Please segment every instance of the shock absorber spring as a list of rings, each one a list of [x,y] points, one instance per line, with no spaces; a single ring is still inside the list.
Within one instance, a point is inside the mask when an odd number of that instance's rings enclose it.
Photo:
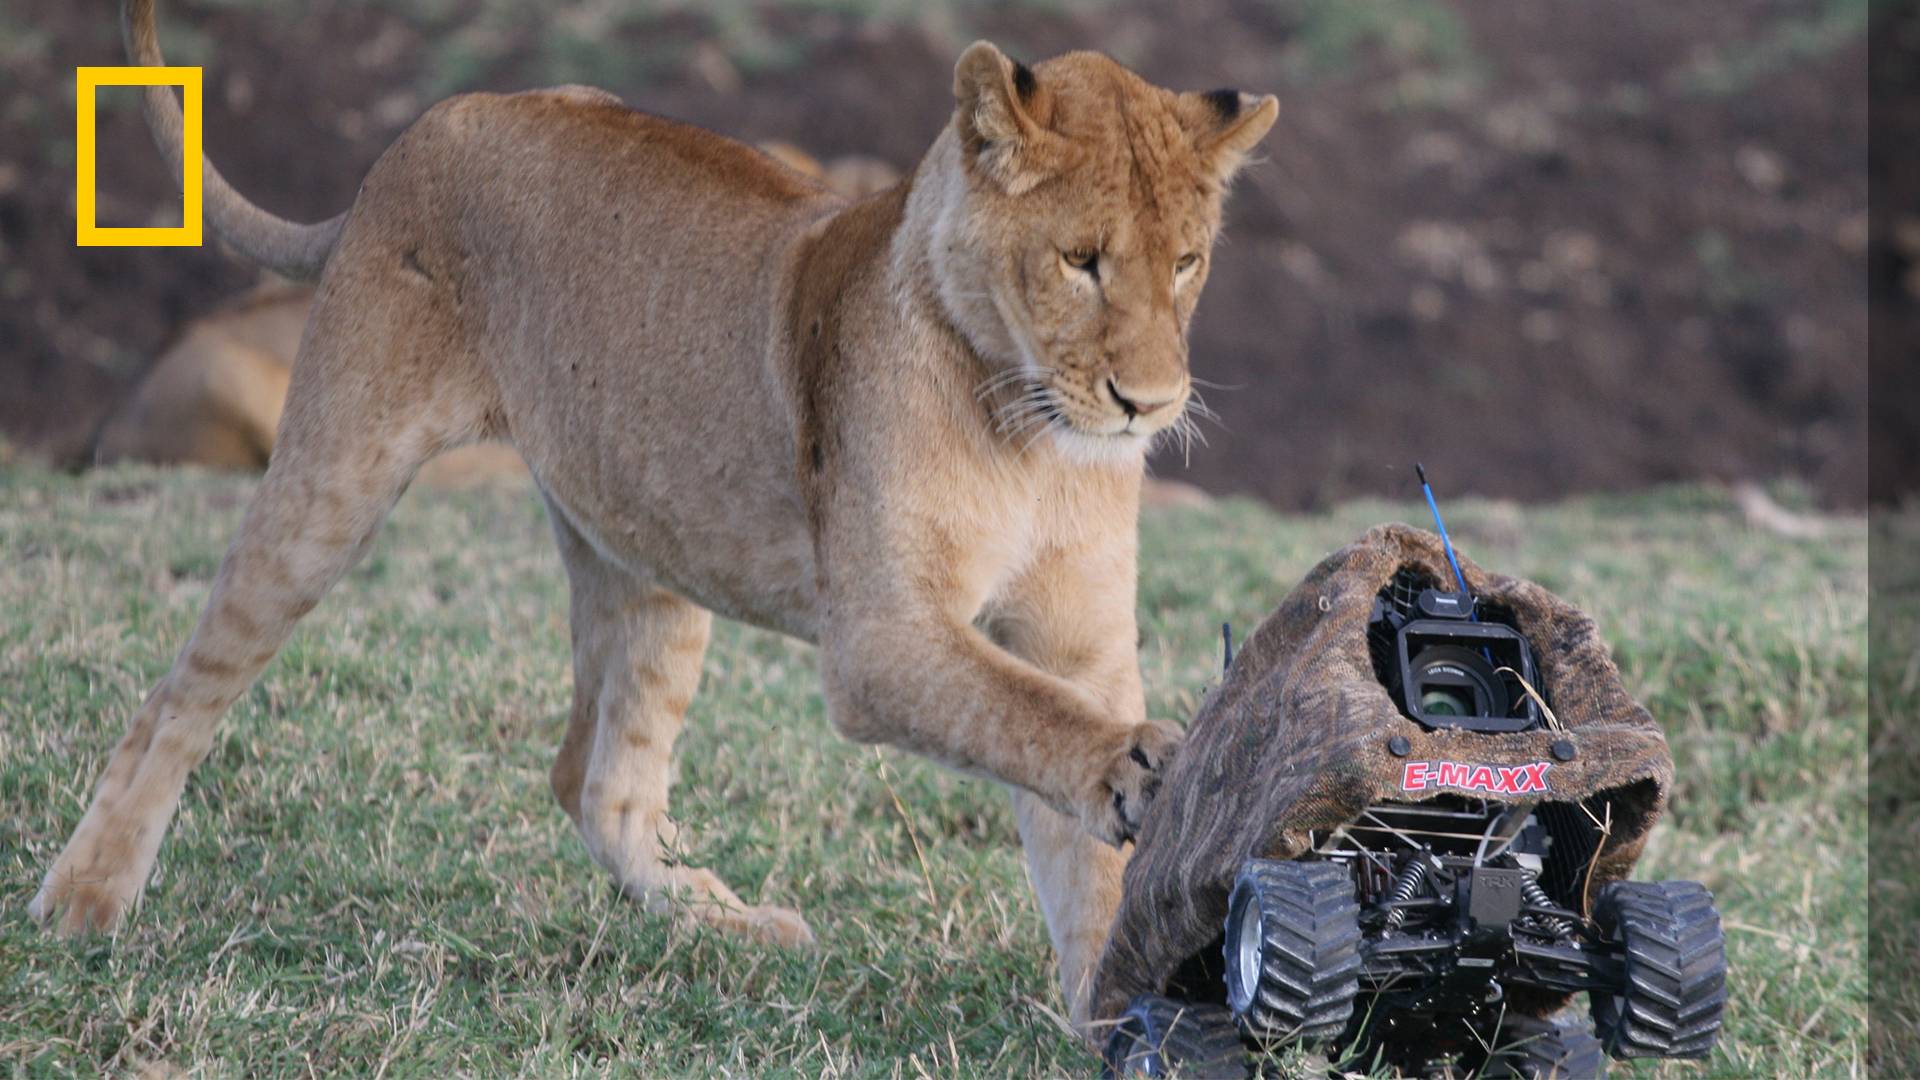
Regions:
[[[1424,852],[1417,852],[1410,856],[1406,864],[1396,876],[1385,902],[1390,908],[1384,926],[1389,931],[1398,929],[1406,919],[1406,909],[1397,905],[1412,899],[1426,882],[1429,875],[1429,861]]]
[[[1536,876],[1530,874],[1525,877],[1521,892],[1524,901],[1529,907],[1558,909],[1539,882]],[[1535,917],[1544,929],[1556,937],[1566,937],[1573,931],[1573,924],[1566,919],[1554,916],[1536,915]]]

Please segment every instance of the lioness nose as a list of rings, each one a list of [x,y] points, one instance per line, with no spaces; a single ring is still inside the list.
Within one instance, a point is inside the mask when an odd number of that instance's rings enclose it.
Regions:
[[[1150,395],[1133,388],[1123,390],[1116,380],[1110,377],[1107,381],[1107,389],[1115,401],[1129,418],[1151,414],[1173,405],[1179,399],[1179,392],[1157,391]]]

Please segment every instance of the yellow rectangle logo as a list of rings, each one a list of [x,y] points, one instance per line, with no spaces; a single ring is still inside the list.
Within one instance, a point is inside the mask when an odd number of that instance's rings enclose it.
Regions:
[[[76,162],[77,170],[76,213],[78,246],[202,246],[202,69],[198,67],[101,66],[76,68]],[[102,86],[180,86],[182,91],[183,133],[182,171],[183,217],[179,227],[101,227],[96,224],[96,89]]]

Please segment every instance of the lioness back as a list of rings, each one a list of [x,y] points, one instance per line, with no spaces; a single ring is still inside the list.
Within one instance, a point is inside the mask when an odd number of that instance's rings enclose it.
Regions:
[[[93,455],[98,464],[132,461],[263,470],[271,453],[297,346],[313,300],[313,288],[283,285],[261,286],[182,326],[139,384],[97,433]],[[704,191],[707,197],[734,176],[784,199],[818,194],[812,187],[794,184],[788,169],[844,198],[858,198],[897,183],[900,173],[885,163],[855,154],[822,162],[789,143],[761,143],[756,154],[702,130],[628,109],[616,95],[590,87],[566,86],[514,96],[474,95],[480,111],[503,104],[546,110],[557,103],[562,115],[589,128],[597,122],[590,112],[575,116],[575,110],[599,108],[610,114],[599,119],[616,138],[631,137],[624,127],[651,125],[664,142],[677,138],[714,172]],[[517,452],[505,446],[483,444],[445,452],[423,467],[418,481],[433,487],[452,488],[526,476]],[[769,169],[761,153],[786,167]],[[577,147],[583,140],[567,137],[567,144]]]

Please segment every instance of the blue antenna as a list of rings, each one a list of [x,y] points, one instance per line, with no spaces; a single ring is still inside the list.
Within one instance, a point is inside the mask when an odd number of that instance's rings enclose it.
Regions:
[[[1424,495],[1443,543],[1446,556],[1462,593],[1471,600],[1471,593],[1465,579],[1443,520],[1422,464],[1416,463],[1415,468]],[[1473,621],[1477,621],[1477,615],[1469,614]]]

